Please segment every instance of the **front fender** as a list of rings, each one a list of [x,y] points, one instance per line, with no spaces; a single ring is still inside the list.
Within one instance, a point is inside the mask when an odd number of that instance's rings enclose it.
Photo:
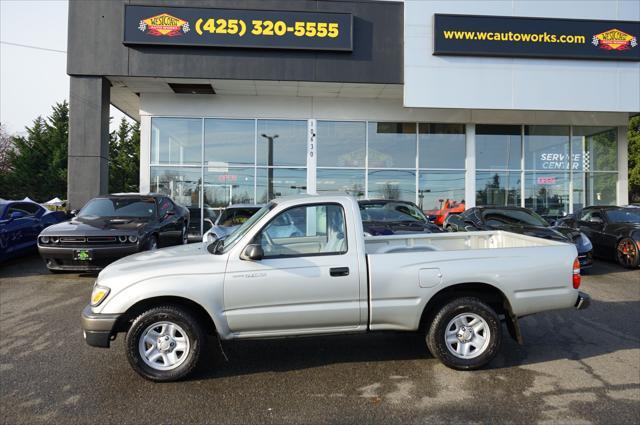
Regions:
[[[126,287],[115,293],[110,293],[102,305],[93,308],[93,313],[106,314],[123,314],[139,302],[158,297],[177,297],[189,300],[201,306],[209,315],[213,321],[220,336],[225,339],[231,334],[226,319],[221,313],[223,309],[223,293],[224,273],[218,274],[201,274],[182,276],[166,276],[147,279]]]

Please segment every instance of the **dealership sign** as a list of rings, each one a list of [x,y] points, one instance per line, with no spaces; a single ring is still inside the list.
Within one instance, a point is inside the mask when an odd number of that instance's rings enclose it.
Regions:
[[[526,57],[640,61],[640,21],[614,21],[494,16],[434,14],[434,55],[452,55]]]
[[[259,10],[168,7],[125,5],[124,34],[123,43],[129,45],[155,45],[289,49],[349,51],[353,50],[353,16],[349,13],[339,13]]]

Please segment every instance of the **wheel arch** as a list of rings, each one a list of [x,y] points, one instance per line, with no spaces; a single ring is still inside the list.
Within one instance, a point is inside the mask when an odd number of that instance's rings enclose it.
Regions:
[[[476,297],[490,306],[499,316],[504,315],[508,330],[511,336],[520,343],[522,343],[522,338],[518,324],[517,318],[514,314],[509,300],[502,290],[493,285],[481,282],[468,282],[455,284],[445,287],[432,296],[425,306],[422,312],[419,326],[421,331],[425,331],[427,327],[440,308],[455,298],[468,297]]]
[[[164,305],[169,305],[181,307],[194,314],[199,323],[203,325],[203,330],[206,334],[213,335],[217,333],[217,328],[213,319],[204,307],[198,303],[185,297],[175,296],[157,296],[138,301],[130,307],[118,319],[114,328],[114,332],[127,332],[131,326],[132,322],[141,314],[145,311],[152,308]]]

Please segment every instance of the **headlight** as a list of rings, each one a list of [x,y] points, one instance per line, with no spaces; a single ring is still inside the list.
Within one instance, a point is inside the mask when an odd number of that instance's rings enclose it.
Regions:
[[[60,238],[56,236],[53,236],[50,238],[51,242],[56,244],[60,242]]]
[[[109,288],[97,285],[94,285],[94,286],[91,297],[91,301],[90,305],[94,307],[99,305],[108,295],[110,291],[110,289]]]
[[[128,238],[128,241],[131,243],[136,243],[138,241],[138,237],[134,235],[130,235]]]
[[[40,237],[40,242],[44,244],[48,244],[50,242],[50,238],[47,236],[44,236]]]
[[[123,235],[119,235],[121,236],[118,236],[118,241],[121,243],[125,243],[127,240],[127,236]]]

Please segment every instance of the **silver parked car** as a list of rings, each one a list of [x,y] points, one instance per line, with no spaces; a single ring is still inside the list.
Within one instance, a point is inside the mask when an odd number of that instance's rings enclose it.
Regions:
[[[234,204],[229,206],[220,213],[214,222],[212,227],[204,233],[202,238],[203,242],[210,243],[225,237],[241,225],[258,211],[264,205],[248,204]]]

